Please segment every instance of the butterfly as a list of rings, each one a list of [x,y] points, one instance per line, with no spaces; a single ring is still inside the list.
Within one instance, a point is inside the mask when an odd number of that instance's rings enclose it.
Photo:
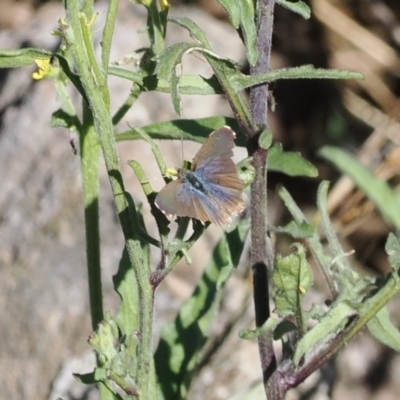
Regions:
[[[177,170],[178,179],[170,182],[156,196],[155,203],[158,208],[169,217],[175,216],[195,218],[204,222],[209,221],[221,226],[230,222],[233,216],[243,211],[244,207],[242,196],[243,185],[238,176],[235,165],[231,158],[233,155],[234,141],[236,134],[230,127],[225,126],[212,133],[196,154],[190,169],[181,168]]]

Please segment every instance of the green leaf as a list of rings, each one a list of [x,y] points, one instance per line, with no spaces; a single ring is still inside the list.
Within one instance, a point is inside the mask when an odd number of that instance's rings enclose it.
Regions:
[[[160,341],[155,354],[155,364],[161,390],[165,399],[186,399],[189,386],[203,353],[203,349],[210,334],[212,325],[222,297],[222,290],[233,269],[238,263],[248,231],[247,223],[239,226],[224,236],[213,251],[212,259],[208,265],[193,294],[181,307],[179,314],[174,323],[167,324],[163,329]]]
[[[343,173],[351,178],[355,184],[375,205],[385,220],[400,230],[400,195],[388,185],[385,181],[378,178],[352,155],[338,148],[329,146],[325,146],[320,150],[319,154],[331,162]]]
[[[252,162],[252,157],[247,157],[242,160],[236,164],[236,169],[238,173],[239,178],[243,184],[243,188],[245,188],[249,186],[254,180],[256,173],[256,171],[254,167],[251,162]]]
[[[302,222],[301,224],[296,223],[295,221],[291,221],[290,223],[285,226],[281,227],[272,227],[271,230],[277,233],[284,233],[289,235],[297,239],[302,239],[311,238],[315,235],[316,231],[314,226],[310,225],[306,222]]]
[[[388,255],[389,261],[391,265],[396,271],[400,271],[400,242],[399,237],[392,233],[390,233],[387,240],[385,247],[385,250]]]
[[[242,32],[245,44],[246,49],[247,59],[250,65],[253,66],[256,64],[258,58],[257,45],[256,47],[257,35],[256,20],[254,2],[253,0],[238,0],[240,11],[241,20],[240,25]]]
[[[88,385],[90,384],[94,384],[107,379],[107,370],[104,368],[96,368],[93,372],[84,374],[79,374],[75,373],[73,374],[74,378],[83,383]]]
[[[181,75],[178,85],[179,94],[190,95],[206,95],[223,94],[223,90],[216,76],[214,75],[209,78],[205,78],[197,75]],[[152,90],[167,93],[171,93],[171,87],[167,80],[157,79],[157,77],[153,75],[143,78],[143,84],[142,88],[148,91]]]
[[[194,75],[184,75],[181,76],[178,86],[179,93],[186,95],[207,95],[222,94],[223,91],[216,76],[214,75],[209,78],[203,78],[202,76]],[[143,91],[157,91],[165,93],[171,93],[171,86],[167,79],[160,79],[155,75],[151,75],[143,77],[138,73],[118,67],[109,67],[108,74],[129,80],[139,85]]]
[[[327,312],[327,314],[309,331],[301,338],[297,344],[293,360],[294,364],[298,366],[303,356],[308,352],[316,354],[317,346],[323,347],[329,343],[343,328],[348,319],[359,314],[349,302],[345,301],[339,303]]]
[[[108,367],[112,360],[116,355],[118,353],[114,343],[118,343],[119,336],[118,327],[114,320],[112,319],[110,314],[106,312],[105,318],[98,326],[96,331],[91,334],[88,340],[88,342],[93,348],[96,352],[101,363]]]
[[[254,2],[254,0],[218,0],[221,6],[225,9],[228,14],[232,24],[237,31],[240,25],[241,31],[241,36],[244,40],[246,48],[247,58],[252,67],[256,63],[258,56],[256,45],[257,31],[255,22],[256,20]]]
[[[257,85],[283,79],[365,79],[361,73],[351,71],[330,69],[320,69],[314,68],[311,64],[298,67],[276,70],[263,74],[249,76],[239,73],[235,75],[234,79],[232,79],[232,84],[235,90],[239,91]]]
[[[140,128],[143,130],[153,139],[177,140],[189,140],[202,143],[207,139],[211,132],[225,125],[230,126],[237,134],[237,138],[235,142],[237,146],[245,146],[246,144],[244,136],[239,125],[235,119],[230,117],[219,117],[211,117],[187,120],[185,119],[174,120],[148,125]],[[133,129],[116,135],[116,141],[131,140],[137,140],[141,138]]]
[[[311,268],[307,261],[305,248],[301,244],[297,243],[292,246],[294,252],[284,257],[276,255],[274,270],[272,274],[273,290],[273,295],[275,306],[274,312],[283,317],[295,315],[297,322],[297,326],[301,334],[306,333],[306,324],[302,304],[305,294],[309,290],[313,283],[313,276]]]
[[[205,48],[211,51],[211,47],[204,33],[195,22],[185,17],[180,17],[178,18],[169,18],[169,21],[173,23],[177,24],[186,29],[189,31],[191,37]]]
[[[61,127],[66,128],[70,130],[76,131],[77,130],[79,131],[81,127],[81,124],[77,116],[68,114],[65,110],[61,109],[59,109],[53,113],[51,119],[51,127]]]
[[[117,291],[121,298],[121,303],[119,311],[115,318],[115,320],[119,328],[124,335],[131,335],[134,331],[138,329],[139,307],[137,291],[137,281],[135,277],[134,272],[130,264],[128,255],[125,247],[120,262],[117,274],[113,276],[114,289]]]
[[[237,76],[241,76],[242,75],[235,64],[232,60],[220,58],[209,52],[204,52],[203,54],[206,58],[212,69],[219,81],[230,104],[232,110],[236,118],[248,136],[256,134],[258,132],[258,128],[254,124],[246,98],[237,90],[233,87],[233,83]]]
[[[300,15],[305,19],[309,19],[311,15],[311,10],[308,5],[304,2],[299,0],[299,1],[278,0],[276,0],[276,3],[290,10],[291,11]]]
[[[179,115],[181,115],[181,101],[178,88],[179,82],[183,71],[179,71],[182,67],[181,65],[183,56],[191,52],[192,51],[201,49],[197,45],[190,43],[177,43],[164,50],[161,54],[157,56],[158,65],[157,66],[157,77],[160,79],[166,79],[170,86],[173,104],[175,112]]]
[[[387,346],[400,353],[400,333],[398,329],[394,326],[390,320],[390,315],[387,307],[384,307],[368,322],[367,326],[370,332],[378,341]]]
[[[36,60],[43,60],[52,58],[52,53],[44,50],[33,48],[25,48],[23,49],[0,49],[0,68],[16,68],[34,64]]]
[[[262,326],[254,330],[250,329],[242,329],[239,333],[239,337],[245,340],[253,340],[257,339],[260,335],[268,334],[272,335],[274,331],[277,327],[282,321],[271,317],[267,319],[267,320]]]
[[[318,174],[318,170],[308,161],[303,158],[300,153],[296,152],[283,152],[281,143],[275,143],[270,149],[268,153],[268,170],[280,172],[290,176],[299,176],[316,177]]]
[[[318,233],[316,230],[314,234],[311,238],[306,239],[308,245],[312,253],[314,259],[317,263],[323,273],[332,293],[337,292],[331,281],[331,276],[330,269],[332,257],[325,254],[324,248],[321,243],[319,237]],[[308,222],[305,216],[301,210],[297,205],[293,199],[288,191],[283,187],[278,191],[278,193],[280,198],[284,201],[285,205],[294,219],[297,225],[301,225]]]
[[[88,102],[88,98],[87,100],[85,89],[84,91],[81,80],[79,75],[73,72],[72,71],[67,59],[61,54],[55,54],[54,56],[58,61],[59,65],[64,73],[79,92],[84,99]]]
[[[258,142],[259,142],[259,146],[264,149],[267,150],[271,147],[273,138],[273,135],[271,131],[267,128],[268,129],[264,129],[260,135]]]
[[[108,70],[108,74],[114,76],[120,77],[121,78],[126,79],[140,85],[144,84],[143,83],[143,78],[142,74],[134,71],[125,69],[120,67],[113,66],[109,66]],[[150,75],[156,80],[157,80],[156,76],[154,75]],[[164,81],[165,85],[167,85],[167,81]]]
[[[241,9],[238,0],[217,0],[220,5],[224,8],[228,15],[231,22],[235,29],[238,29],[240,24]]]

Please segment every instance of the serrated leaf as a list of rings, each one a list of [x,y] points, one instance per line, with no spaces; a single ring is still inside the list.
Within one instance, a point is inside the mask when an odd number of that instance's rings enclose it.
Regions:
[[[400,353],[400,333],[398,329],[394,326],[390,320],[390,315],[387,307],[383,307],[368,323],[367,326],[370,332],[378,341],[387,346]]]
[[[33,48],[26,48],[22,49],[0,49],[0,68],[16,68],[30,65],[35,63],[35,60],[43,60],[51,58],[52,53],[44,50]]]
[[[193,294],[181,307],[175,322],[166,325],[163,329],[160,341],[155,354],[155,364],[161,390],[165,399],[186,399],[189,385],[195,371],[201,359],[204,346],[210,334],[211,328],[223,294],[221,289],[239,260],[248,230],[247,224],[239,226],[222,238],[214,250],[212,259],[206,268]]]
[[[339,303],[327,312],[327,314],[310,330],[301,338],[297,344],[293,360],[294,364],[298,366],[303,356],[310,351],[315,353],[317,344],[323,347],[329,344],[329,343],[341,329],[349,318],[358,315],[357,311],[349,302],[345,301]]]
[[[175,112],[179,115],[181,115],[181,100],[178,87],[181,75],[182,75],[182,65],[181,65],[183,56],[194,50],[199,50],[198,46],[191,43],[178,43],[169,47],[157,56],[158,65],[157,66],[157,77],[160,79],[166,79],[169,84],[170,84],[172,100]]]
[[[300,15],[305,19],[309,19],[311,15],[311,10],[308,5],[304,2],[299,0],[300,1],[296,1],[280,0],[276,0],[276,3],[290,10],[291,11]]]
[[[283,317],[295,315],[298,329],[302,333],[306,333],[306,321],[304,320],[303,301],[305,294],[309,290],[313,283],[313,276],[311,268],[307,261],[305,247],[298,243],[292,246],[294,252],[284,257],[278,255],[276,256],[274,268],[272,275],[273,289],[273,297],[275,305],[274,312]]]
[[[244,136],[238,123],[235,118],[218,116],[216,117],[211,117],[187,120],[185,119],[174,120],[148,125],[140,128],[154,139],[177,140],[189,140],[202,143],[207,139],[211,132],[225,125],[230,126],[237,134],[237,138],[235,141],[236,146],[244,146],[246,145]],[[129,140],[137,140],[141,138],[134,130],[130,130],[116,135],[116,141]]]
[[[191,37],[205,48],[211,50],[210,44],[209,43],[204,33],[196,23],[188,18],[184,17],[181,17],[177,18],[169,18],[169,21],[173,23],[177,24],[186,29],[189,31]]]
[[[270,149],[268,153],[268,170],[280,172],[290,176],[300,176],[315,177],[318,175],[318,171],[313,164],[303,158],[300,153],[296,152],[283,152],[281,143],[275,143]]]
[[[325,146],[320,150],[319,154],[331,162],[343,173],[351,178],[355,184],[375,205],[385,220],[400,230],[400,195],[394,190],[383,180],[378,178],[354,156],[338,148],[331,146]]]
[[[274,232],[287,234],[297,239],[304,239],[313,237],[316,232],[315,227],[305,222],[299,224],[294,221],[292,221],[285,226],[281,227],[273,227],[270,229]]]

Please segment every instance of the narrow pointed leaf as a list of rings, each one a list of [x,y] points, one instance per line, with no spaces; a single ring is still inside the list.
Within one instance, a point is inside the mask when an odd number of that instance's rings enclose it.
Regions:
[[[184,55],[199,47],[192,43],[177,43],[164,50],[157,58],[158,63],[157,70],[157,78],[166,80],[170,85],[173,104],[175,112],[179,115],[181,114],[181,101],[178,87],[181,75],[182,75],[182,59]]]
[[[231,22],[235,29],[238,29],[240,24],[241,9],[238,0],[217,0],[220,5],[224,8],[228,15]]]
[[[16,68],[30,65],[35,63],[35,60],[43,60],[51,58],[52,53],[44,50],[33,48],[26,48],[22,49],[0,49],[0,68]]]
[[[298,366],[303,356],[308,352],[315,352],[317,344],[323,347],[328,344],[339,332],[343,327],[349,318],[357,315],[357,310],[354,309],[349,302],[341,302],[334,307],[309,331],[301,338],[297,344],[293,360],[296,366]]]
[[[320,69],[316,68],[311,65],[305,65],[298,67],[276,70],[271,71],[265,74],[256,75],[250,76],[242,74],[236,74],[232,83],[232,84],[236,90],[243,90],[250,87],[264,83],[267,83],[284,79],[365,79],[361,73],[351,71],[330,69]]]
[[[276,0],[277,4],[278,4],[290,10],[295,13],[299,14],[300,15],[305,19],[309,19],[311,15],[311,10],[309,6],[304,2],[300,0],[298,1],[278,0]]]
[[[398,329],[394,326],[390,319],[389,311],[388,311],[387,307],[383,307],[367,324],[368,329],[373,336],[380,342],[398,352],[400,352],[400,333]]]
[[[238,3],[239,3],[241,20],[240,25],[242,31],[246,49],[247,59],[249,63],[253,66],[256,64],[258,58],[258,54],[256,45],[257,35],[256,20],[254,2],[253,0],[239,0]]]
[[[271,147],[268,153],[268,170],[273,171],[280,172],[290,176],[302,176],[315,177],[318,175],[318,171],[313,164],[303,158],[300,153],[296,152],[283,152],[281,143],[277,143]]]
[[[182,119],[169,121],[148,125],[140,128],[143,130],[153,139],[175,140],[189,140],[202,143],[207,139],[211,132],[225,125],[230,126],[237,134],[237,138],[235,142],[236,146],[245,146],[245,140],[240,127],[235,118],[218,116],[216,117],[210,117],[191,120]],[[141,137],[133,129],[116,135],[116,141],[131,140],[137,140]]]
[[[329,146],[325,146],[320,151],[320,155],[331,162],[344,174],[350,177],[358,188],[373,202],[385,220],[390,224],[396,227],[396,229],[400,229],[400,195],[388,185],[385,181],[374,176],[374,174],[351,154],[335,147]]]
[[[181,17],[177,18],[172,18],[168,19],[173,23],[177,24],[186,29],[189,31],[191,37],[205,48],[211,50],[210,44],[209,43],[204,33],[196,23],[188,18],[184,17]]]

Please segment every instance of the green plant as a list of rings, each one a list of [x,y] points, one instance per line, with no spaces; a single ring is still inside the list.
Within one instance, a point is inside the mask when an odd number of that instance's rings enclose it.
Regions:
[[[309,312],[304,309],[303,300],[314,280],[303,245],[295,243],[293,253],[285,257],[275,256],[268,238],[266,184],[266,170],[275,170],[294,176],[316,177],[316,169],[298,154],[285,152],[279,143],[272,144],[272,135],[267,126],[268,83],[281,79],[361,79],[361,75],[355,72],[316,69],[309,65],[270,72],[269,64],[275,0],[218,0],[226,11],[234,28],[242,35],[251,75],[242,74],[236,62],[215,54],[200,27],[188,18],[168,19],[168,2],[137,1],[147,8],[150,48],[144,49],[138,72],[108,65],[118,0],[111,0],[103,33],[101,61],[96,59],[92,41],[92,31],[95,20],[92,1],[65,0],[66,18],[59,21],[60,48],[55,54],[39,49],[0,50],[0,67],[18,67],[36,62],[41,67],[35,78],[52,77],[64,106],[53,114],[52,125],[76,130],[79,134],[85,213],[90,298],[93,332],[89,341],[97,355],[97,366],[93,373],[76,376],[85,383],[99,383],[102,399],[137,397],[144,399],[184,399],[202,360],[205,345],[226,283],[239,260],[247,235],[251,236],[251,266],[253,273],[256,331],[242,330],[241,337],[258,340],[260,351],[263,382],[268,399],[282,399],[288,389],[297,385],[335,354],[365,325],[383,343],[399,350],[399,334],[390,323],[385,305],[399,290],[400,242],[393,234],[388,237],[387,250],[394,272],[384,279],[362,278],[355,272],[334,233],[326,211],[327,183],[321,183],[318,198],[318,208],[329,245],[328,250],[324,249],[315,228],[310,225],[287,191],[281,189],[280,194],[294,220],[289,225],[272,229],[306,241],[332,292],[329,307],[314,306]],[[154,355],[152,347],[153,302],[157,287],[183,256],[190,261],[188,251],[209,226],[193,219],[193,233],[185,240],[189,224],[188,218],[179,218],[177,233],[171,238],[168,219],[154,206],[155,193],[141,167],[135,160],[129,163],[140,181],[157,223],[159,238],[151,237],[147,231],[139,208],[125,190],[115,145],[118,140],[144,140],[150,145],[161,173],[165,176],[167,169],[155,139],[187,139],[201,142],[214,130],[225,124],[231,126],[239,135],[237,145],[247,147],[250,156],[239,167],[250,187],[251,224],[243,218],[227,230],[214,250],[210,261],[192,296],[182,307],[174,322],[165,328]],[[181,115],[181,94],[225,94],[236,119],[218,116],[193,120],[179,120],[132,128],[125,132],[115,132],[115,127],[142,92],[169,91],[176,114]],[[98,198],[98,165],[101,151],[105,161],[116,208],[125,240],[125,247],[114,283],[121,298],[121,308],[116,316],[103,312],[101,281]],[[133,83],[131,93],[114,117],[110,112],[110,95],[107,85],[107,75],[114,75]],[[212,68],[214,75],[210,79],[178,73],[185,54],[200,53]],[[193,42],[177,43],[165,49],[164,41],[169,22],[176,24],[190,33]],[[302,1],[294,2],[280,0],[275,2],[307,18],[311,11]],[[66,87],[72,83],[82,96],[82,119],[67,94]],[[284,360],[278,363],[272,345],[274,338],[284,344]],[[150,264],[150,246],[159,251],[159,263],[155,266]],[[276,316],[272,317],[269,305],[270,298],[274,299]],[[399,198],[388,188],[384,188],[395,204]],[[386,215],[398,227],[395,212]],[[249,104],[243,91],[250,87]],[[327,148],[324,155],[328,157],[334,150]],[[312,319],[319,323],[310,328]],[[269,293],[269,276],[273,285]],[[382,335],[382,326],[389,333]],[[295,336],[294,344],[287,338]]]

